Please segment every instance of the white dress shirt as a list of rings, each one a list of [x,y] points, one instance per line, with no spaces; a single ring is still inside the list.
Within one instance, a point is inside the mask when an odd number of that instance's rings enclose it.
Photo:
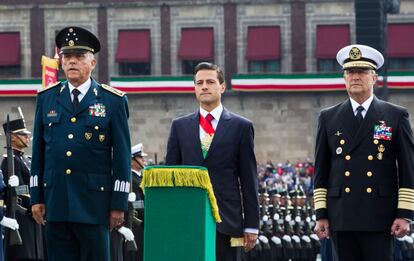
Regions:
[[[362,104],[360,104],[351,98],[350,99],[353,111],[355,116],[356,116],[357,112],[357,108],[360,106],[363,106],[364,108],[364,109],[361,113],[363,118],[365,118],[365,116],[373,100],[374,96],[372,95]]]
[[[73,102],[74,97],[72,93],[72,91],[76,88],[80,91],[80,94],[78,96],[79,104],[88,91],[91,85],[91,80],[89,77],[88,80],[84,83],[77,87],[75,87],[69,82],[68,83],[70,93],[71,97],[71,101]]]

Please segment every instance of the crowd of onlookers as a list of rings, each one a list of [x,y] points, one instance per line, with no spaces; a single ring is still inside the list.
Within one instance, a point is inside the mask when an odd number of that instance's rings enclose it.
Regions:
[[[312,194],[312,177],[314,173],[314,168],[313,163],[310,158],[303,160],[298,159],[294,162],[290,162],[288,159],[285,163],[278,162],[280,163],[275,164],[270,160],[267,161],[266,164],[258,165],[258,170],[259,188],[261,189],[281,191],[289,191],[297,187],[302,187],[306,195]]]

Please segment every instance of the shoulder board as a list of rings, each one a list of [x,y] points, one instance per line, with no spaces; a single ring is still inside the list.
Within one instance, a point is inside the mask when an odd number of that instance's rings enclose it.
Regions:
[[[102,88],[118,96],[123,97],[125,94],[126,93],[115,88],[105,84],[101,84]]]
[[[59,85],[60,85],[61,82],[59,80],[58,82],[51,84],[42,89],[38,90],[38,93],[40,93],[53,88]]]

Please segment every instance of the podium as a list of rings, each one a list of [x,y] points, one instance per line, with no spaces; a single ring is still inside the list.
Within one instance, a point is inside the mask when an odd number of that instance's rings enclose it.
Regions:
[[[144,213],[145,217],[144,232],[144,261],[215,261],[216,222],[221,222],[218,212],[217,204],[206,168],[194,166],[153,166],[144,168],[142,184],[145,195],[145,204]]]

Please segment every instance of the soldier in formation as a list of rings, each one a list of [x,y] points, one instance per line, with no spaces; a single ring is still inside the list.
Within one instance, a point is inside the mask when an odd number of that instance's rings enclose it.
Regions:
[[[248,261],[286,261],[290,260],[295,261],[315,261],[319,252],[320,247],[320,243],[317,237],[313,232],[313,228],[315,224],[315,217],[310,200],[306,196],[302,187],[298,186],[288,192],[286,188],[279,191],[277,189],[261,188],[259,192],[260,212],[261,218],[259,236],[254,249],[249,253],[244,253],[243,260]]]
[[[32,216],[30,208],[30,197],[27,189],[18,195],[15,217],[19,225],[19,231],[22,243],[21,245],[7,245],[5,246],[7,253],[7,260],[11,261],[20,260],[44,260],[46,255],[44,249],[43,230],[42,226],[36,223]],[[29,146],[31,132],[27,130],[22,112],[19,119],[9,121],[9,130],[11,133],[11,143],[14,159],[14,173],[9,173],[7,155],[4,155],[1,167],[4,179],[10,186],[14,187],[20,185],[29,185],[31,161],[31,157],[25,154],[24,150]],[[5,134],[7,129],[7,123],[3,123],[3,127]],[[12,203],[6,200],[5,205],[9,205]]]

